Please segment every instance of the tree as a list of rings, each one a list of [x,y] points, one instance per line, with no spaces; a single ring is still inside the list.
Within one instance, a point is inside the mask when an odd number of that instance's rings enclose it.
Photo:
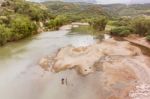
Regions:
[[[61,26],[69,22],[69,20],[67,20],[67,17],[62,15],[59,16],[59,15],[54,19],[50,20],[47,25],[48,25],[49,29],[57,29]]]
[[[135,33],[140,34],[138,35],[145,36],[149,31],[150,33],[150,19],[146,19],[142,17],[138,18],[134,18],[136,19],[132,20],[131,25],[133,28]]]
[[[132,28],[130,28],[126,26],[120,26],[122,27],[117,27],[113,29],[110,31],[111,35],[118,36],[122,36],[123,37],[127,36],[132,33]]]
[[[13,34],[12,35],[12,40],[18,40],[33,34],[33,33],[37,31],[37,28],[35,24],[27,17],[19,15],[16,15],[16,17],[13,21],[12,19],[10,26],[12,29]]]
[[[98,17],[100,18],[95,18],[90,21],[89,24],[95,29],[101,31],[105,30],[106,24],[107,26],[107,21],[108,21],[106,17]]]
[[[0,25],[0,46],[4,45],[10,38],[11,36],[11,29],[8,28],[3,25]]]

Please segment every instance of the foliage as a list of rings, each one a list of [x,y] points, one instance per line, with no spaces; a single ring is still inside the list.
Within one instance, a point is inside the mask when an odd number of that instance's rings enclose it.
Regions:
[[[40,5],[28,2],[24,0],[5,0],[0,8],[0,14],[1,12],[0,19],[0,45],[2,45],[8,42],[13,41],[19,40],[31,35],[35,33],[37,33],[38,29],[41,26],[37,23],[41,22],[44,23],[50,18],[52,18],[50,14],[46,11],[48,10],[43,9]]]
[[[94,17],[105,16],[110,17],[108,13],[105,12],[100,5],[96,5],[87,3],[72,3],[62,2],[56,1],[50,2],[52,1],[48,1],[43,3],[45,5],[46,5],[49,10],[52,14],[59,15],[63,15],[68,16],[68,18],[72,21],[79,21],[93,18]]]
[[[109,13],[113,16],[117,17],[120,16],[118,17],[123,16],[130,16],[134,17],[132,16],[145,15],[150,15],[150,4],[132,4],[128,5],[124,4],[109,4],[107,5],[102,5],[102,7],[105,11]]]
[[[92,19],[93,20],[89,21],[89,24],[95,29],[99,31],[101,31],[105,30],[105,28],[107,24],[107,18],[102,16],[101,17]]]
[[[11,40],[13,41],[14,40],[18,40],[33,34],[35,32],[37,32],[37,28],[35,24],[27,17],[22,16],[20,15],[16,15],[16,17],[13,21],[12,19],[11,22],[10,26],[12,30],[12,36]]]
[[[1,5],[6,8],[8,9],[6,10],[8,10],[15,13],[21,14],[27,16],[31,18],[31,20],[40,21],[47,19],[50,17],[51,17],[47,12],[46,10],[41,7],[40,6],[40,5],[29,3],[31,2],[27,2],[23,0],[5,0],[5,2]],[[7,14],[6,11],[5,13]]]
[[[11,29],[8,28],[3,25],[0,25],[0,46],[5,44],[10,38],[11,34]]]
[[[54,30],[59,28],[61,26],[69,22],[69,20],[67,20],[67,17],[62,15],[58,16],[54,19],[49,20],[48,24],[47,22],[47,27],[50,29]]]
[[[135,33],[140,34],[138,35],[145,36],[150,30],[150,19],[145,19],[147,18],[138,17],[140,18],[136,18],[132,20],[131,25],[133,28]]]
[[[128,36],[132,31],[132,29],[128,27],[123,26],[121,27],[117,27],[113,29],[110,31],[111,35],[118,36],[123,36],[121,37]]]
[[[108,23],[108,25],[115,26],[128,26],[130,23],[131,19],[127,18],[118,18],[120,19],[110,20]]]

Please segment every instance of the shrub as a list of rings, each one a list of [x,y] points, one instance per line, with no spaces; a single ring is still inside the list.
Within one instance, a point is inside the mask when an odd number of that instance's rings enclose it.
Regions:
[[[33,34],[35,32],[37,32],[37,28],[35,24],[27,17],[19,15],[14,16],[17,17],[13,20],[11,20],[10,26],[12,30],[13,34],[12,32],[12,36],[11,40],[13,41],[14,40],[18,40]]]
[[[133,28],[135,33],[140,34],[138,35],[145,36],[150,30],[150,19],[141,18],[140,16],[140,18],[136,18],[133,20],[132,21],[131,25]]]
[[[109,20],[108,25],[115,26],[121,26],[120,22],[118,21],[110,21]]]
[[[128,26],[130,23],[131,19],[127,18],[122,18],[118,19],[111,21],[108,22],[108,25],[115,26]]]
[[[101,31],[105,30],[106,24],[107,26],[107,21],[108,21],[106,17],[98,17],[100,18],[95,18],[89,21],[89,24],[95,29]]]
[[[57,29],[61,26],[67,23],[68,23],[69,20],[67,20],[66,16],[65,16],[59,15],[61,16],[58,16],[54,19],[49,20],[48,24],[47,22],[47,26],[49,29],[53,29],[53,30]]]
[[[132,32],[132,29],[128,27],[123,26],[121,27],[117,27],[113,29],[110,31],[111,35],[120,36],[124,36],[122,37],[127,36]]]
[[[122,30],[124,31],[120,32],[120,36],[126,37],[127,36],[131,33],[130,30]]]
[[[8,28],[3,25],[0,25],[0,46],[4,45],[10,38],[11,36],[11,29]]]

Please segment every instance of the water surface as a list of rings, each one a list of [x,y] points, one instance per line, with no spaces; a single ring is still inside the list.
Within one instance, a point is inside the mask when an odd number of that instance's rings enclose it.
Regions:
[[[49,72],[44,71],[38,64],[38,61],[43,57],[47,55],[50,55],[57,51],[60,48],[70,44],[78,47],[79,46],[85,46],[91,44],[95,41],[91,35],[81,35],[80,33],[72,35],[67,34],[71,31],[67,30],[59,30],[57,31],[45,32],[18,42],[16,42],[10,43],[2,47],[0,47],[0,97],[3,97],[3,99],[92,99],[86,95],[80,93],[82,91],[86,94],[87,90],[90,86],[85,86],[84,82],[85,82],[90,79],[86,79],[80,76],[73,71],[68,71],[56,74]],[[63,85],[61,84],[61,80],[62,78],[67,79],[68,83],[68,85]],[[93,96],[90,93],[89,96]],[[97,93],[93,93],[93,95],[95,94]]]

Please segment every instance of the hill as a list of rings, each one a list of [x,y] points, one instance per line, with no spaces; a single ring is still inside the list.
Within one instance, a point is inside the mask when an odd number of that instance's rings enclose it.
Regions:
[[[55,1],[51,2],[53,1],[49,1],[42,3],[47,6],[47,7],[50,11],[52,13],[57,15],[60,14],[75,15],[76,17],[81,16],[83,20],[86,16],[88,18],[100,16],[101,15],[111,17],[129,16],[145,15],[149,16],[150,14],[150,4],[146,3],[148,4],[133,4],[129,5],[123,4],[104,4],[106,5],[98,4],[94,4],[82,2],[67,2]]]
[[[110,17],[108,13],[102,9],[103,8],[99,5],[87,3],[83,3],[79,2],[81,3],[75,2],[77,3],[61,2],[52,2],[48,1],[50,2],[45,2],[42,4],[46,5],[50,12],[56,15],[65,15],[72,16],[72,17],[81,19],[92,18],[101,16],[105,16]]]
[[[108,12],[115,14],[113,15],[124,16],[131,16],[144,15],[148,15],[149,17],[150,13],[150,4],[134,4],[130,5],[120,4],[110,4],[106,5],[101,5],[104,10]]]
[[[95,0],[62,0],[65,2],[79,2],[92,3],[97,3],[97,1]]]

